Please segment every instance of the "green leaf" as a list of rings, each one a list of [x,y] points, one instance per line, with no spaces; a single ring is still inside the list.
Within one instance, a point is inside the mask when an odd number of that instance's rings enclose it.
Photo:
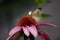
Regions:
[[[42,5],[52,2],[49,0],[35,0],[36,4],[36,5],[40,6],[38,5]]]
[[[51,15],[47,14],[41,14],[42,19],[51,17]]]

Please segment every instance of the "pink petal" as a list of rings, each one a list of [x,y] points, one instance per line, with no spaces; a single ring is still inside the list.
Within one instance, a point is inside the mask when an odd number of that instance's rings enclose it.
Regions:
[[[36,27],[33,25],[29,26],[31,27],[27,26],[28,29],[35,38],[36,36],[37,38],[38,34]]]
[[[10,38],[14,35],[10,35],[6,40],[10,40]]]
[[[17,27],[19,26],[15,27],[9,32],[9,35],[14,35],[16,32],[21,31],[21,27]]]
[[[43,32],[40,32],[39,34],[42,40],[50,40],[50,38],[47,33]]]
[[[26,28],[28,27],[22,27],[24,32],[26,36],[29,36],[30,34],[28,29]]]
[[[50,26],[56,28],[57,28],[57,26],[53,24],[47,23],[40,23],[39,26]]]
[[[13,35],[11,35],[5,40],[16,40],[17,38],[20,34],[19,30],[18,32]]]

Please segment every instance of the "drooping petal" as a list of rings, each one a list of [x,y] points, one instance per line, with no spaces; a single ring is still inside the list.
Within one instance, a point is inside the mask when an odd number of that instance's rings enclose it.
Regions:
[[[33,25],[29,26],[31,27],[27,26],[28,29],[35,38],[36,36],[37,38],[38,34],[36,27]]]
[[[20,32],[15,33],[14,35],[10,35],[6,40],[17,40],[20,34]]]
[[[16,32],[21,31],[21,27],[16,26],[16,27],[13,28],[9,33],[9,35],[14,35]]]
[[[56,28],[58,28],[56,25],[48,23],[40,23],[39,26],[50,26]]]
[[[43,40],[50,40],[50,38],[47,33],[43,32],[39,32],[40,38]]]
[[[27,37],[28,36],[30,35],[29,29],[28,31],[27,27],[21,27],[23,28],[23,31]]]
[[[9,39],[13,36],[11,34],[6,40],[11,40]]]

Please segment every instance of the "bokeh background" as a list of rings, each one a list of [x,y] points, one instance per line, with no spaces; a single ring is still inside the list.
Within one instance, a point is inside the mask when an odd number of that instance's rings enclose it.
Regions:
[[[19,20],[23,17],[28,14],[28,12],[35,9],[36,7],[35,3],[34,5],[34,0],[30,0],[29,2],[25,3],[24,4],[23,0],[18,1],[20,0],[0,0],[0,40],[6,40],[6,39],[8,36],[9,31],[15,26],[18,25]],[[51,0],[51,3],[43,5],[44,6],[41,6],[43,10],[43,13],[47,13],[51,15],[53,17],[49,17],[51,18],[41,20],[40,22],[46,23],[50,23],[54,24],[58,26],[60,26],[60,0]],[[55,29],[48,27],[41,27],[41,31],[42,29],[43,31],[48,33],[51,39],[52,40],[60,40],[60,29]],[[35,39],[38,40],[39,40],[39,38]],[[23,3],[22,4],[22,2],[23,2]]]

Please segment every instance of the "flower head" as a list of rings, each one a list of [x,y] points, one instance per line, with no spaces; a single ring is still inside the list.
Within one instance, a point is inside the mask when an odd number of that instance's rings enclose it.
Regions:
[[[39,36],[43,39],[41,40],[50,40],[50,38],[47,33],[44,32],[39,29],[39,27],[44,26],[49,26],[57,28],[57,26],[49,23],[38,23],[40,24],[36,23],[42,18],[39,16],[38,17],[38,13],[40,16],[41,13],[39,9],[38,11],[37,8],[33,13],[32,15],[32,12],[29,12],[29,16],[24,17],[19,21],[18,25],[11,30],[9,34],[9,38],[8,36],[7,40],[13,40],[11,39],[16,40],[17,40],[19,36],[21,33],[25,35],[24,37],[28,37],[23,40],[27,40],[27,38],[29,38],[35,40],[34,37],[35,39],[38,35]],[[32,37],[33,35],[33,39]],[[30,15],[31,15],[31,16],[30,17]],[[32,36],[31,37],[31,35],[32,35]],[[39,14],[39,13],[40,13],[40,14]]]

